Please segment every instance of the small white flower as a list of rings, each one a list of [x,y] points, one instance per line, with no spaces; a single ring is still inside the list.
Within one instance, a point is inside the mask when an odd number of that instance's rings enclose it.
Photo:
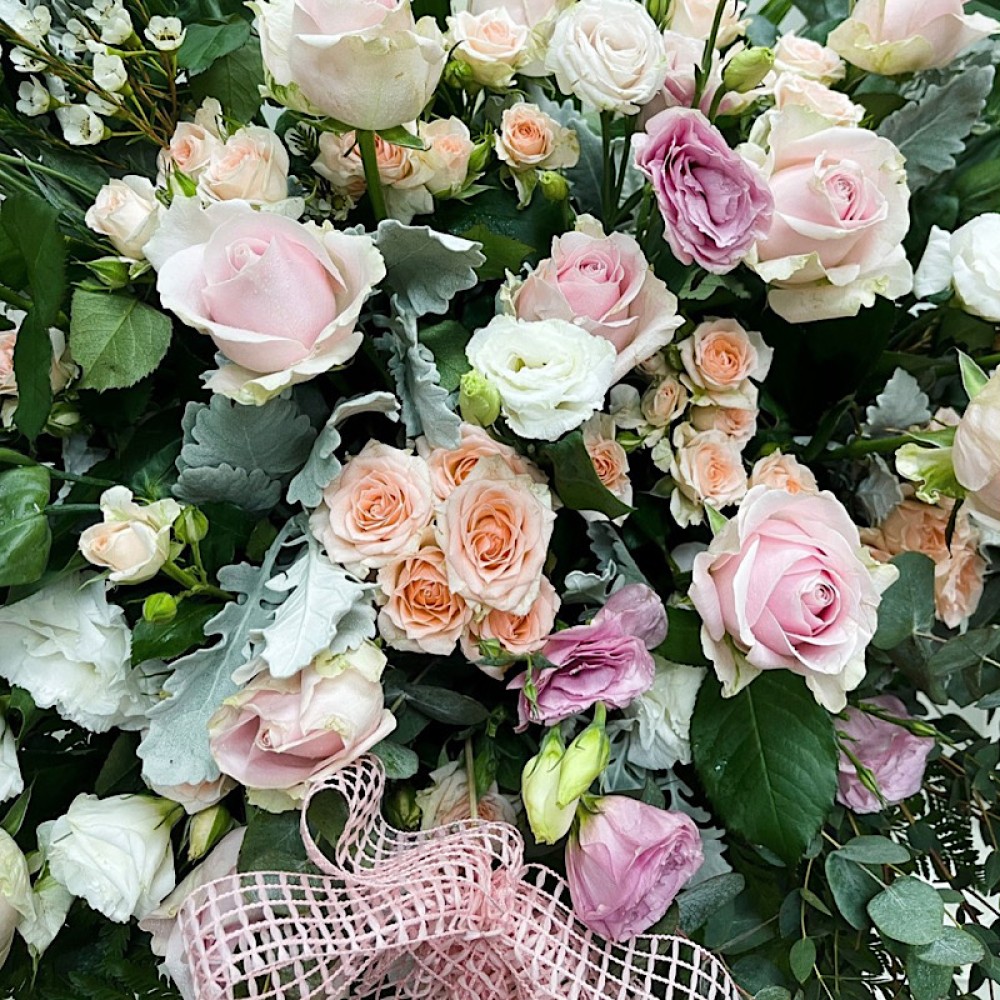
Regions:
[[[119,105],[123,99],[123,94],[109,94],[108,96],[114,99],[118,103],[114,103],[106,99],[101,95],[91,91],[86,94],[85,99],[86,105],[92,110],[99,115],[108,116],[114,116],[119,110]]]
[[[16,104],[16,111],[29,117],[34,117],[45,113],[49,110],[51,98],[49,92],[36,77],[32,76],[30,80],[24,81],[20,84],[18,92],[19,98]]]
[[[160,51],[172,51],[178,48],[184,40],[187,31],[178,17],[165,17],[157,15],[151,18],[144,34],[154,47]]]
[[[96,145],[105,138],[105,126],[103,121],[89,106],[77,104],[71,104],[56,110],[56,116],[62,128],[64,139],[71,145],[79,146]]]
[[[10,53],[10,60],[13,67],[17,72],[28,74],[42,71],[45,67],[45,63],[35,57],[34,53],[20,47],[14,47]]]
[[[93,79],[95,84],[103,90],[112,93],[121,90],[128,81],[128,76],[123,59],[116,55],[96,54],[93,60]]]
[[[0,802],[13,798],[21,793],[25,788],[18,761],[14,736],[4,716],[0,713]]]
[[[102,41],[110,45],[120,45],[133,35],[133,27],[129,13],[121,8],[115,8],[106,18],[101,25],[100,37]]]
[[[85,12],[86,16],[96,23],[102,22],[110,15],[121,7],[121,0],[94,0],[93,4]]]
[[[65,22],[66,30],[81,43],[92,36],[90,30],[79,18],[72,17]]]
[[[86,44],[82,41],[74,34],[68,31],[61,35],[57,42],[56,47],[57,53],[68,61],[75,61],[75,58],[86,51]]]
[[[41,45],[45,40],[51,27],[51,14],[48,8],[44,6],[39,6],[33,9],[20,9],[11,20],[11,27],[25,39],[36,45]]]

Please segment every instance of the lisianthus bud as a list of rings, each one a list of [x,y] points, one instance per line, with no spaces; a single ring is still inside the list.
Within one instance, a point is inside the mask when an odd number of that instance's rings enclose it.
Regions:
[[[959,483],[955,473],[953,462],[953,449],[949,447],[936,447],[910,443],[901,447],[895,454],[897,472],[906,479],[917,484],[916,494],[918,498],[926,503],[934,504],[938,502],[942,495],[959,499],[966,495],[966,491]]]
[[[548,730],[537,755],[526,764],[522,777],[522,797],[532,832],[539,843],[554,844],[568,832],[572,824],[577,804],[576,799],[563,808],[557,804],[557,796],[560,783],[561,767],[565,754],[565,749],[558,726]]]
[[[57,438],[67,437],[79,430],[83,422],[83,418],[77,408],[73,404],[63,401],[54,404],[51,410],[45,426],[46,432]]]
[[[186,507],[181,513],[175,524],[175,533],[178,539],[188,544],[199,542],[205,538],[208,532],[209,524],[208,518],[197,507]]]
[[[474,74],[471,66],[463,60],[453,59],[446,65],[443,76],[445,83],[455,89],[470,89],[476,86],[474,79]]]
[[[557,807],[564,808],[577,801],[586,792],[607,766],[610,754],[610,742],[605,729],[606,710],[602,702],[596,706],[594,721],[575,738],[565,753],[561,764],[556,801]]]
[[[460,384],[459,405],[463,419],[467,422],[483,426],[487,426],[495,422],[499,416],[501,403],[499,392],[483,375],[473,369],[462,376]]]
[[[551,201],[558,202],[566,200],[569,196],[570,188],[569,183],[564,176],[557,172],[546,170],[538,173],[538,185],[544,196]]]
[[[167,593],[162,592],[153,594],[146,598],[143,604],[143,620],[155,624],[164,624],[173,620],[177,613],[177,601],[173,596]]]
[[[189,836],[188,859],[193,862],[205,856],[230,828],[232,821],[229,811],[221,803],[194,814],[189,823]]]
[[[387,818],[391,825],[400,830],[416,830],[420,828],[422,811],[417,803],[415,790],[407,785],[396,790],[391,797],[387,799],[386,810]]]
[[[729,62],[724,71],[723,82],[726,90],[741,93],[747,93],[761,84],[773,67],[775,59],[774,52],[770,48],[754,46],[737,53]]]

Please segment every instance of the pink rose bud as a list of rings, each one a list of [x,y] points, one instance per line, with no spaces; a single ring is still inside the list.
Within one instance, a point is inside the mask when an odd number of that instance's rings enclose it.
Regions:
[[[901,802],[918,792],[921,787],[928,757],[935,744],[934,739],[915,735],[905,727],[879,718],[851,706],[846,713],[846,721],[837,724],[844,750],[840,757],[838,802],[858,814],[881,812],[884,803],[861,780],[853,756],[872,776],[886,804],[891,805]],[[867,699],[867,704],[874,706],[888,715],[908,723],[911,719],[902,702],[890,694]]]
[[[646,123],[645,132],[634,139],[637,168],[650,179],[665,225],[665,237],[678,260],[685,264],[697,263],[713,273],[723,274],[735,269],[756,241],[768,235],[775,201],[760,173],[729,147],[722,135],[700,111],[673,107],[654,116]]]
[[[566,853],[567,874],[575,913],[590,929],[613,941],[624,941],[645,931],[663,917],[679,891],[699,869],[704,859],[698,828],[690,817],[680,812],[668,812],[627,797],[609,796],[595,800],[592,811],[581,811],[579,826],[570,839]]]

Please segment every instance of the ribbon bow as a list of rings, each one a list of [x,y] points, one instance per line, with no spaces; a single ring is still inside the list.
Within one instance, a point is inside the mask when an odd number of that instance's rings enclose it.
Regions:
[[[416,834],[393,829],[380,816],[385,773],[378,759],[369,755],[312,787],[304,804],[300,828],[310,858],[324,874],[257,872],[231,876],[203,886],[185,902],[179,917],[198,1000],[484,1000],[738,1000],[739,991],[719,960],[692,942],[679,936],[643,936],[621,945],[608,944],[573,918],[566,882],[546,867],[523,864],[524,840],[511,824],[471,820]],[[316,846],[305,819],[310,799],[327,788],[342,794],[348,806],[348,819],[331,861]]]

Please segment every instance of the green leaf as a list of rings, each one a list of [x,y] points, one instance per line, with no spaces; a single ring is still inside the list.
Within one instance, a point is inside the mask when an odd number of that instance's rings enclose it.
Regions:
[[[431,349],[440,377],[440,384],[447,392],[453,392],[459,388],[461,377],[471,368],[466,355],[466,347],[470,338],[470,333],[461,323],[449,319],[419,331],[419,341]]]
[[[315,866],[309,861],[299,829],[299,814],[297,810],[275,814],[256,809],[249,813],[246,834],[239,854],[238,867],[239,872],[268,871],[301,872],[316,872]]]
[[[911,192],[925,187],[941,175],[953,169],[958,155],[962,153],[966,140],[977,123],[993,84],[994,68],[974,67],[956,75],[942,85],[930,85],[921,99],[889,115],[879,126],[878,133],[894,143],[906,159],[906,171]]]
[[[107,754],[94,784],[94,791],[98,796],[103,797],[120,792],[127,792],[139,790],[143,787],[140,776],[140,763],[135,753],[138,741],[137,734],[123,732],[118,735]],[[130,778],[137,787],[125,787]]]
[[[995,627],[973,630],[938,645],[928,662],[928,666],[932,674],[942,676],[971,667],[978,667],[988,659],[993,659],[1000,644],[1000,628]]]
[[[170,342],[172,328],[170,319],[163,313],[128,296],[91,292],[80,289],[73,294],[70,330],[70,346],[74,358],[85,370],[80,386],[100,391],[131,386],[152,372],[164,357]]]
[[[924,962],[917,957],[915,949],[911,949],[906,960],[906,977],[913,1000],[940,1000],[949,995],[954,974],[952,969]]]
[[[989,377],[977,363],[963,351],[958,351],[959,356],[960,370],[964,388],[970,401],[979,394],[989,381]]]
[[[545,448],[544,453],[553,466],[555,488],[559,497],[569,509],[581,511],[592,511],[604,514],[611,520],[626,515],[634,509],[623,502],[606,488],[598,476],[584,442],[582,433],[577,430]]]
[[[892,562],[899,570],[899,579],[883,593],[878,615],[878,628],[872,641],[874,646],[880,649],[892,649],[917,632],[927,632],[933,627],[935,614],[934,591],[934,562],[922,553],[907,552],[893,558]]]
[[[181,603],[176,616],[169,622],[153,623],[140,618],[133,631],[132,663],[137,664],[153,658],[171,660],[185,653],[205,640],[205,624],[221,610],[218,605],[200,603],[196,601],[186,600]]]
[[[885,837],[877,836],[859,836],[850,841],[836,852],[841,857],[860,864],[893,865],[906,864],[910,859],[910,853],[907,848]]]
[[[809,938],[803,938],[796,941],[790,950],[789,957],[789,966],[798,983],[803,983],[811,977],[816,960],[817,951],[815,942]]]
[[[0,587],[34,583],[45,571],[52,539],[51,530],[44,510],[48,502],[50,489],[50,473],[43,466],[24,466],[10,469],[0,473]]]
[[[419,759],[416,753],[411,749],[386,738],[372,748],[371,753],[378,757],[384,765],[387,778],[400,780],[409,778],[416,774],[419,769]]]
[[[32,795],[33,785],[29,785],[17,797],[7,810],[0,824],[0,828],[12,837],[17,835],[24,821]]]
[[[790,864],[796,862],[820,828],[833,802],[837,786],[838,753],[831,716],[817,703],[800,678],[783,672],[765,672],[735,697],[723,699],[719,684],[708,682],[701,686],[691,725],[693,760],[711,801],[728,828],[771,851]]]
[[[259,41],[252,36],[243,46],[215,60],[209,69],[195,77],[191,82],[191,93],[198,102],[208,97],[216,97],[228,115],[243,123],[249,122],[259,110],[263,100],[258,88],[265,81]]]
[[[916,949],[915,954],[920,960],[931,965],[943,966],[948,968],[966,965],[981,961],[986,953],[982,943],[970,934],[956,927],[945,927],[938,938],[929,944]]]
[[[390,128],[378,130],[377,134],[385,141],[394,145],[419,150],[427,149],[426,143],[417,135],[411,132],[402,125]]]
[[[233,15],[224,22],[217,24],[201,24],[197,23],[188,25],[183,43],[177,51],[177,60],[179,65],[187,69],[191,77],[204,72],[218,59],[244,46],[251,36],[251,24],[238,15]]]
[[[667,609],[669,627],[666,640],[654,652],[672,662],[689,665],[707,667],[711,665],[705,656],[701,644],[700,636],[702,623],[696,612],[670,605]]]
[[[877,874],[868,867],[849,860],[838,851],[827,856],[825,863],[825,871],[829,885],[838,909],[850,925],[861,931],[870,925],[867,909],[868,903],[882,890],[883,884]]]
[[[885,936],[906,944],[925,945],[932,943],[943,933],[944,905],[939,893],[929,884],[911,876],[904,876],[897,879],[869,902],[867,909],[875,925]]]
[[[26,280],[32,303],[21,325],[15,344],[13,362],[18,391],[18,402],[14,417],[15,426],[32,440],[40,433],[48,417],[52,402],[51,380],[52,346],[49,329],[57,323],[66,286],[65,267],[66,243],[58,228],[58,210],[39,197],[27,192],[17,192],[5,200],[0,211],[0,224],[6,236],[7,253],[14,250],[19,258],[19,266],[10,272],[1,271],[2,281]]]
[[[486,224],[480,223],[466,229],[462,235],[466,238],[478,242],[486,259],[485,263],[477,271],[480,281],[497,280],[504,278],[507,272],[517,273],[536,251],[532,246],[516,238],[491,231]]]
[[[745,888],[745,878],[741,875],[731,872],[712,877],[689,889],[682,891],[677,898],[680,926],[686,933],[690,934],[702,927],[715,912],[736,898]]]
[[[407,685],[404,690],[407,700],[431,719],[448,724],[460,726],[476,725],[485,721],[490,714],[483,705],[474,699],[446,688],[425,685],[413,686]]]

